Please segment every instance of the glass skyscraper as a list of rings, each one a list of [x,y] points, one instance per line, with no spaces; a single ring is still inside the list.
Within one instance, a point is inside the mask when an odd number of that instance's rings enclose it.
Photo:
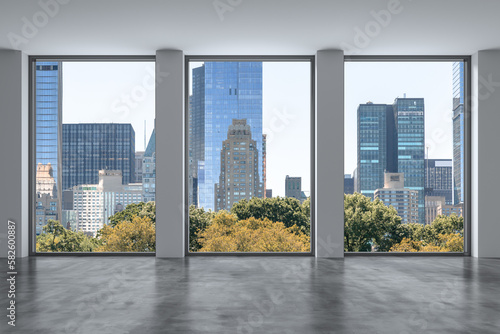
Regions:
[[[464,135],[465,131],[464,118],[464,62],[455,62],[453,65],[453,190],[453,204],[464,203],[464,191],[463,187],[464,183]]]
[[[397,98],[393,104],[396,121],[397,137],[398,173],[404,173],[404,184],[405,188],[418,191],[418,220],[420,224],[425,224],[425,195],[424,191],[425,183],[425,168],[424,164],[425,154],[425,129],[424,98]]]
[[[424,165],[425,143],[424,98],[396,98],[392,105],[367,103],[358,105],[357,126],[358,145],[357,150],[357,175],[355,191],[373,199],[375,190],[384,187],[384,173],[404,173],[404,188],[418,191],[418,222],[423,224],[425,220],[425,170]]]
[[[358,139],[357,150],[357,162],[358,178],[356,183],[357,187],[356,191],[364,195],[373,199],[375,190],[384,186],[384,171],[397,172],[397,158],[395,148],[395,138],[396,132],[394,116],[392,105],[369,103],[359,105],[357,112],[357,135]]]
[[[58,183],[62,174],[58,167],[58,163],[61,157],[59,146],[60,136],[61,131],[60,124],[62,109],[62,64],[59,62],[36,62],[35,75],[35,102],[36,124],[36,164],[51,164],[53,172],[53,176],[56,183],[58,197],[60,198],[61,194],[61,188]]]
[[[122,173],[122,183],[127,184],[133,182],[135,165],[135,132],[131,124],[105,123],[79,123],[75,124],[63,124],[62,127],[63,138],[62,143],[62,169],[63,189],[65,190],[77,185],[92,184],[99,184],[99,170],[120,170]]]
[[[227,139],[227,130],[232,123],[232,119],[245,119],[251,129],[252,139],[256,141],[258,149],[262,147],[262,62],[205,62],[202,66],[192,69],[192,95],[190,99],[190,140],[193,142],[188,145],[190,149],[190,163],[192,167],[193,179],[192,186],[197,185],[197,189],[192,191],[197,197],[198,206],[214,210],[215,184],[219,182],[220,166],[220,155],[223,141]],[[259,182],[263,183],[262,174],[262,150],[258,150],[258,162]]]

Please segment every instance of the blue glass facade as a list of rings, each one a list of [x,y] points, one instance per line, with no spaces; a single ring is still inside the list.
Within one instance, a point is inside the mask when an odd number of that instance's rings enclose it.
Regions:
[[[464,191],[463,187],[464,183],[464,143],[465,138],[464,109],[464,62],[455,62],[453,65],[453,204],[464,203]]]
[[[61,102],[62,82],[61,78],[62,66],[60,62],[36,62],[35,75],[35,107],[36,121],[35,125],[36,139],[36,164],[40,163],[45,164],[52,164],[53,175],[58,192],[60,188],[57,182],[60,181],[60,172],[58,166],[58,161],[60,158],[59,146],[60,134]]]
[[[358,181],[356,190],[362,194],[373,199],[375,190],[384,186],[384,171],[395,172],[397,171],[395,151],[393,146],[395,142],[395,137],[396,131],[392,106],[384,104],[378,104],[369,103],[359,105],[357,112],[357,134],[358,142],[357,151]]]
[[[122,171],[122,183],[127,184],[133,182],[134,177],[135,159],[135,132],[131,124],[103,123],[79,123],[77,124],[62,124],[62,131],[63,135],[62,142],[62,169],[63,189],[65,190],[76,185],[91,184],[99,184],[99,170],[118,170]]]
[[[219,182],[220,169],[220,155],[223,141],[227,139],[227,130],[233,119],[245,119],[251,128],[252,137],[257,143],[257,147],[262,147],[262,62],[206,62],[200,67],[194,68],[192,74],[193,84],[190,102],[191,111],[190,118],[190,138],[193,142],[189,144],[191,162],[196,168],[196,174],[192,184],[197,184],[197,196],[198,206],[214,210],[215,184]],[[258,157],[259,180],[262,184],[262,150],[259,150]]]
[[[425,129],[424,98],[397,98],[393,104],[397,130],[398,173],[404,173],[404,187],[418,191],[418,220],[420,224],[425,224],[425,195],[424,191],[425,183],[425,168],[424,164],[425,154]]]

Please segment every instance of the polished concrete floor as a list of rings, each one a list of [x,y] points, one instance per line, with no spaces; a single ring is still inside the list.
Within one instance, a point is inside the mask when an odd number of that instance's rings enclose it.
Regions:
[[[342,260],[320,259],[309,257],[192,257],[184,259],[157,259],[153,257],[38,257],[19,260],[16,287],[17,326],[8,329],[6,316],[1,314],[0,332],[35,333],[323,333],[481,333],[500,333],[500,259],[480,259],[456,257],[348,257]],[[1,300],[5,300],[7,290],[5,270],[2,270]],[[7,302],[2,302],[2,312],[6,313]]]

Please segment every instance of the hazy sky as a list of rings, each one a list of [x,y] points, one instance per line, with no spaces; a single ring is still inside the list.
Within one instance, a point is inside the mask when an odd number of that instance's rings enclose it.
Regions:
[[[357,161],[357,109],[359,105],[369,101],[381,104],[392,104],[397,97],[418,98],[424,98],[425,110],[425,139],[429,154],[429,158],[441,158],[452,159],[452,62],[345,62],[345,174],[351,174],[356,167]]]

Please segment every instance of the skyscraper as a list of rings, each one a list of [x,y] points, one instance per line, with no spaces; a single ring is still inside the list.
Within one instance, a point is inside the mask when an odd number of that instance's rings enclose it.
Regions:
[[[142,175],[143,197],[143,201],[146,202],[155,201],[156,187],[155,189],[156,173],[156,144],[155,127],[152,132],[151,136],[144,154],[142,166]]]
[[[190,175],[193,179],[192,186],[198,188],[189,192],[196,195],[198,206],[207,209],[214,209],[215,197],[214,186],[219,180],[221,168],[220,157],[223,142],[227,137],[227,130],[233,119],[245,119],[251,130],[252,138],[256,143],[258,150],[258,164],[259,186],[262,192],[256,195],[263,198],[262,189],[263,178],[262,167],[262,81],[262,62],[206,62],[201,66],[192,70],[192,96],[190,100],[190,116],[189,137],[192,142],[188,146],[191,151],[189,159],[191,164]],[[190,195],[190,200],[193,201],[194,195]]]
[[[60,124],[62,108],[62,62],[36,62],[35,85],[36,141],[36,164],[46,165],[50,163],[52,167],[52,175],[54,179],[56,187],[55,197],[61,198],[61,188],[58,184],[61,179],[61,172],[58,167],[61,157],[59,146],[61,138],[61,131]]]
[[[446,206],[453,204],[453,195],[452,186],[453,182],[452,163],[452,159],[425,159],[425,195],[433,197],[444,197]]]
[[[464,62],[455,62],[453,65],[453,204],[464,203],[464,136],[465,132],[464,115],[464,98],[465,94],[464,85]]]
[[[385,205],[394,207],[401,218],[403,223],[419,223],[418,204],[418,191],[409,189],[403,185],[406,183],[405,181],[403,173],[384,173],[384,187],[376,190],[374,196],[382,201]]]
[[[398,172],[404,174],[404,186],[409,189],[418,191],[418,223],[425,224],[425,195],[424,191],[425,181],[425,170],[424,166],[425,152],[425,129],[424,98],[396,98],[393,105],[397,129],[397,146],[396,151],[398,155]]]
[[[395,123],[393,106],[384,104],[375,104],[370,102],[359,105],[357,112],[357,136],[358,140],[357,149],[357,191],[364,195],[373,199],[375,190],[384,187],[384,172],[397,172],[396,128]]]
[[[353,194],[354,192],[354,178],[350,175],[352,174],[344,174],[344,194]]]
[[[97,184],[99,180],[99,170],[121,170],[124,184],[132,183],[134,178],[135,156],[135,132],[131,124],[101,123],[79,123],[77,124],[63,124],[62,163],[62,167],[63,189],[65,190],[77,185],[88,184]]]
[[[216,211],[221,210],[230,210],[233,204],[242,199],[250,199],[253,197],[262,197],[262,186],[258,169],[260,163],[258,159],[259,151],[256,141],[252,139],[251,127],[247,123],[245,119],[241,120],[233,119],[232,124],[228,127],[227,138],[222,144],[222,148],[220,152],[220,159],[221,167],[220,171],[219,182],[214,185],[215,201],[214,206]]]

